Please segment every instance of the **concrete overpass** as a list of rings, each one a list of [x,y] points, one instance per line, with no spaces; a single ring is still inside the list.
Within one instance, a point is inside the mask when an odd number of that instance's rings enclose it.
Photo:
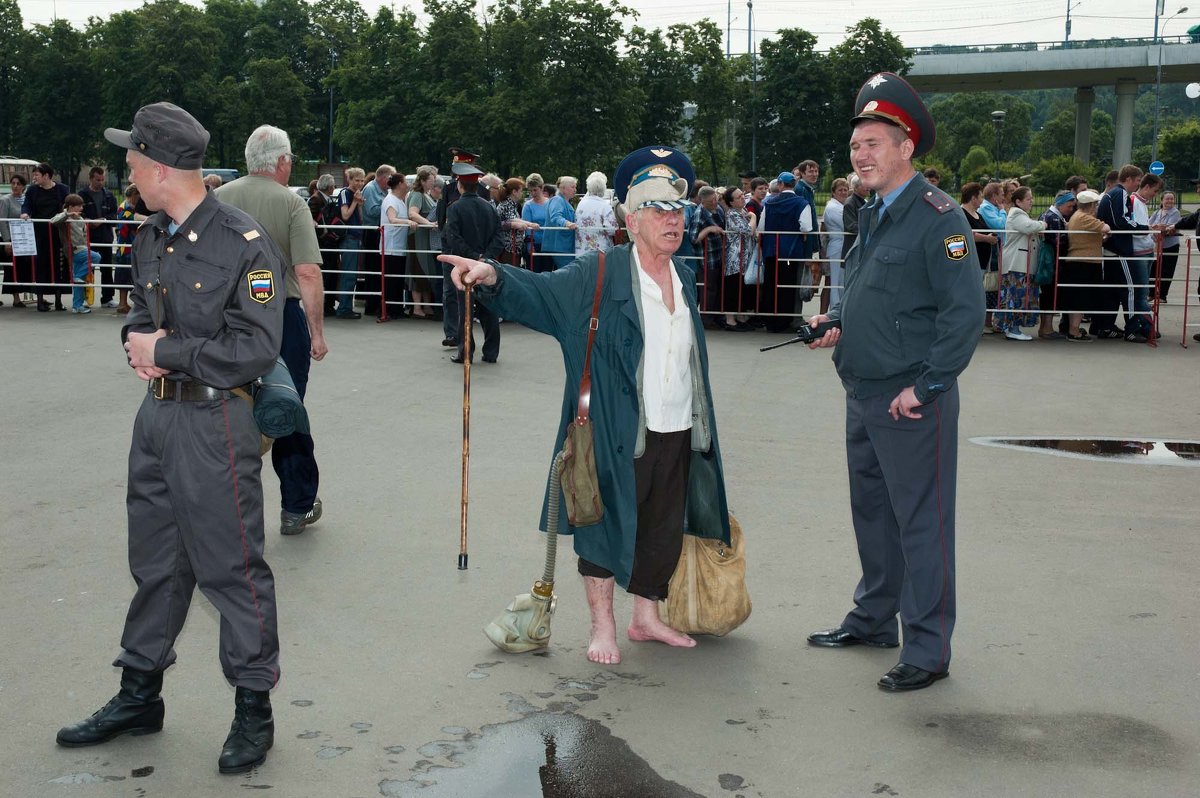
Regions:
[[[1114,85],[1117,99],[1113,164],[1118,165],[1131,161],[1134,105],[1139,84],[1156,82],[1160,46],[1147,40],[1142,44],[1064,49],[1059,45],[1016,51],[983,51],[939,54],[917,51],[907,78],[919,92],[996,92],[1031,89],[1076,88],[1076,118],[1075,157],[1086,163],[1090,161],[1090,127],[1095,85]],[[1161,45],[1162,83],[1182,83],[1200,81],[1200,45],[1187,42],[1165,42]]]

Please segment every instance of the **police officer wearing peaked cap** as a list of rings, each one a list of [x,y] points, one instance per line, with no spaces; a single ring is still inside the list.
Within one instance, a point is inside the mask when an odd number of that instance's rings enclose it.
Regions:
[[[434,221],[442,235],[442,253],[451,254],[448,241],[445,234],[449,208],[461,197],[458,187],[457,178],[462,175],[483,172],[474,165],[479,158],[479,154],[457,146],[449,147],[452,158],[451,173],[456,179],[451,181],[444,188],[441,199],[437,202]],[[452,347],[459,347],[462,328],[461,302],[456,299],[457,293],[450,277],[450,267],[441,263],[442,273],[443,330],[444,334],[443,346]],[[480,191],[480,187],[476,181],[476,193],[485,199],[489,199],[486,190]]]
[[[859,212],[859,234],[845,259],[845,287],[839,304],[809,323],[838,320],[842,325],[811,346],[836,347],[833,360],[847,393],[846,442],[852,516],[862,570],[852,609],[839,626],[809,635],[812,645],[896,647],[903,641],[898,664],[878,681],[880,689],[900,691],[926,688],[948,675],[955,613],[954,539],[959,398],[957,378],[972,359],[984,313],[981,279],[970,229],[957,203],[915,171],[911,159],[929,151],[936,140],[933,120],[917,93],[898,75],[882,72],[867,80],[857,96],[851,141],[851,163],[865,186],[876,194]]]
[[[121,332],[130,365],[149,388],[135,419],[130,453],[127,502],[129,563],[137,588],[129,608],[116,665],[123,668],[120,692],[93,716],[58,731],[58,744],[71,747],[98,744],[122,734],[142,735],[162,730],[164,707],[160,694],[164,671],[175,661],[174,645],[197,585],[221,615],[219,657],[224,675],[236,689],[234,721],[218,761],[221,773],[243,772],[262,762],[274,739],[269,691],[279,679],[277,626],[273,576],[263,557],[264,541],[260,438],[246,394],[250,384],[269,370],[280,350],[284,304],[283,263],[277,247],[250,217],[206,192],[200,173],[209,134],[188,112],[167,102],[141,107],[129,131],[108,128],[104,137],[126,150],[132,178],[153,215],[139,227],[132,248],[132,307]]]

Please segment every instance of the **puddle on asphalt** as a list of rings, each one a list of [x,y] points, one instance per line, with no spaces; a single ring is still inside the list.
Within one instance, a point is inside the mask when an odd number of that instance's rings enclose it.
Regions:
[[[1200,466],[1200,441],[1176,440],[1132,440],[1113,438],[1048,438],[1036,437],[1022,438],[977,437],[969,439],[973,443],[986,446],[1026,450],[1066,457],[1148,465]]]
[[[388,798],[488,795],[507,796],[541,796],[545,798],[626,798],[630,796],[654,796],[658,798],[698,798],[702,796],[660,776],[622,740],[597,721],[570,714],[536,712],[517,720],[483,727],[479,734],[467,734],[460,740],[442,740],[421,748],[421,753],[431,759],[446,758],[446,766],[435,762],[409,780],[385,780],[379,783],[380,794]]]

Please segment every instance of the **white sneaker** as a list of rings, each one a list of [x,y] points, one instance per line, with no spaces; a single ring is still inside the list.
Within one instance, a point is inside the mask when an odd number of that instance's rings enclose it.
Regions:
[[[80,308],[71,308],[71,312],[75,314],[88,314],[92,312],[91,309],[85,306]]]
[[[110,300],[102,304],[102,308],[110,308],[110,309],[118,307],[117,302],[113,300]]]
[[[1031,341],[1033,336],[1020,332],[1005,332],[1005,337],[1010,340],[1025,341]]]

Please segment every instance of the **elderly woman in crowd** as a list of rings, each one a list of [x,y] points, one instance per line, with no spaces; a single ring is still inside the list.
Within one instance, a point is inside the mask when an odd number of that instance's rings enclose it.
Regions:
[[[56,310],[66,310],[62,303],[60,289],[56,288],[45,289],[45,284],[58,282],[54,261],[59,257],[61,248],[55,238],[48,220],[62,210],[65,198],[70,192],[67,186],[54,180],[54,169],[46,163],[42,163],[32,169],[32,183],[26,190],[22,207],[21,219],[35,219],[34,233],[37,244],[37,254],[35,260],[34,278],[37,285],[29,289],[37,295],[37,311],[42,312],[50,311],[50,306],[44,297],[48,293],[54,295]]]
[[[574,260],[575,242],[575,233],[577,226],[575,209],[570,204],[576,193],[578,179],[572,176],[560,176],[557,182],[557,192],[547,204],[547,222],[543,240],[543,250],[548,253],[567,253],[553,255],[554,269],[562,268]]]
[[[605,666],[621,662],[613,605],[615,584],[633,593],[633,616],[626,633],[630,641],[658,641],[681,648],[695,647],[696,640],[663,624],[657,603],[665,598],[681,552],[685,513],[689,534],[729,541],[728,513],[703,328],[689,269],[674,258],[684,231],[683,204],[695,171],[682,152],[649,146],[623,160],[613,178],[633,243],[613,248],[600,275],[598,253],[582,254],[571,267],[539,275],[507,265],[444,255],[456,284],[473,283],[477,298],[503,317],[555,337],[562,348],[566,377],[555,451],[575,413],[588,339],[586,332],[598,284],[602,281],[596,333],[590,361],[594,459],[604,514],[597,522],[565,527],[573,539],[592,621],[587,659]],[[633,175],[645,170],[646,177],[636,182]]]
[[[545,191],[544,177],[537,173],[531,173],[525,180],[528,197],[521,210],[521,218],[531,224],[532,234],[527,251],[524,254],[527,268],[533,272],[551,271],[554,263],[548,258],[539,257],[543,247],[544,232],[540,229],[547,224],[548,197]]]
[[[1052,311],[1056,309],[1056,295],[1057,273],[1060,261],[1067,253],[1069,246],[1068,236],[1065,232],[1067,223],[1075,208],[1075,197],[1072,191],[1064,189],[1057,194],[1052,204],[1039,218],[1046,223],[1043,245],[1046,251],[1053,254],[1055,266],[1050,281],[1039,284],[1039,303],[1042,311]],[[1054,313],[1044,312],[1040,315],[1038,337],[1043,339],[1058,340],[1065,338],[1065,333],[1053,329]]]
[[[1021,186],[1012,193],[1012,206],[1008,212],[1001,262],[999,293],[995,315],[995,328],[1010,340],[1029,341],[1033,337],[1022,332],[1021,327],[1034,325],[1038,322],[1035,313],[1039,308],[1037,290],[1032,280],[1037,267],[1040,233],[1046,229],[1046,222],[1031,219],[1028,213],[1033,203],[1032,190]]]
[[[10,181],[11,192],[9,196],[0,198],[0,219],[15,219],[20,218],[26,187],[28,183],[27,179],[19,174],[14,174]],[[6,293],[11,293],[13,298],[13,307],[17,308],[24,307],[24,303],[20,299],[20,287],[15,284],[15,259],[11,257],[11,248],[8,244],[0,248],[0,259],[11,264],[5,268],[7,281],[2,290]],[[6,242],[11,240],[10,234],[7,222],[0,222],[0,239]]]
[[[850,194],[850,183],[844,178],[836,178],[831,185],[831,197],[823,210],[822,222],[826,237],[826,260],[822,265],[822,273],[828,277],[828,289],[822,293],[821,313],[827,312],[829,304],[838,304],[844,282],[844,228],[843,223],[844,205]]]
[[[586,194],[580,201],[575,211],[577,226],[575,233],[575,256],[594,250],[607,252],[614,244],[614,239],[618,226],[612,205],[606,198],[607,179],[603,173],[598,171],[590,174],[586,181]]]
[[[501,225],[501,236],[504,248],[498,260],[519,267],[522,260],[522,245],[526,230],[537,231],[540,227],[538,223],[525,220],[522,216],[522,210],[519,205],[525,183],[520,177],[511,177],[502,185],[501,199],[497,206],[497,212]]]
[[[727,329],[738,331],[750,331],[754,328],[748,323],[749,316],[738,312],[753,307],[753,296],[756,286],[744,284],[743,279],[746,272],[759,256],[756,233],[758,220],[756,215],[747,209],[747,199],[741,188],[729,188],[724,192],[723,199],[728,209],[725,215],[725,240],[724,277],[721,289],[722,308],[725,312],[725,325]]]
[[[376,321],[382,322],[405,316],[404,300],[406,267],[409,229],[415,224],[408,217],[407,198],[409,188],[404,175],[398,172],[390,175],[387,181],[388,191],[381,202],[381,222],[384,232],[383,246],[384,250],[384,277],[381,296],[386,304],[386,314],[381,312]]]
[[[1062,258],[1059,271],[1059,295],[1058,306],[1067,310],[1064,314],[1067,322],[1067,340],[1074,342],[1092,341],[1092,337],[1081,331],[1080,326],[1083,315],[1091,313],[1101,307],[1096,294],[1104,284],[1102,270],[1102,241],[1110,232],[1110,226],[1094,216],[1101,196],[1096,192],[1084,189],[1076,197],[1076,209],[1068,221],[1068,249],[1066,257]]]
[[[1178,260],[1181,239],[1174,228],[1181,220],[1181,214],[1176,204],[1176,195],[1172,192],[1166,192],[1162,195],[1160,208],[1149,218],[1150,225],[1156,229],[1164,230],[1162,246],[1161,287],[1158,300],[1166,303]]]
[[[431,319],[436,316],[432,310],[433,292],[431,280],[441,281],[441,269],[431,242],[431,231],[435,224],[433,220],[437,202],[432,192],[438,181],[437,168],[428,164],[417,168],[415,183],[407,198],[408,218],[416,226],[410,237],[413,241],[413,257],[409,259],[409,269],[408,288],[413,298],[412,317],[419,319]]]

